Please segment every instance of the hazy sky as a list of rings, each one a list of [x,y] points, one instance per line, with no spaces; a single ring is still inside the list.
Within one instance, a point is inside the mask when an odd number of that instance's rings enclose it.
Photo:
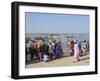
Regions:
[[[65,14],[67,15],[63,14],[52,14],[48,13],[50,14],[46,13],[37,13],[31,12],[33,13],[27,12],[26,11],[25,16],[26,20],[25,18],[26,26],[26,33],[49,33],[47,32],[52,33],[89,33],[89,18],[88,14],[87,16],[81,15],[73,15]]]

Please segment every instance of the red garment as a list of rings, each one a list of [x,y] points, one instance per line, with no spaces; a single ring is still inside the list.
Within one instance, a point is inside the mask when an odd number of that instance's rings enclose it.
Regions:
[[[74,48],[74,44],[71,44],[70,47],[71,50],[75,49]]]

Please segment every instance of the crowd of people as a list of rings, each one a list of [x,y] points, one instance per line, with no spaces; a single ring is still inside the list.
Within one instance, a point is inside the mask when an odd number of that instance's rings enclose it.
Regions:
[[[31,61],[32,62],[38,61],[38,62],[42,61],[46,62],[50,61],[63,57],[63,51],[62,42],[60,41],[52,40],[48,41],[50,40],[47,41],[47,39],[42,37],[36,37],[34,38],[26,38],[25,41],[25,52],[26,56],[25,54],[26,59],[25,57],[26,63],[27,63]],[[65,44],[69,47],[67,48],[66,49],[70,48],[68,49],[70,49],[69,52],[70,56],[71,56],[75,57],[73,59],[73,61],[80,61],[80,57],[84,55],[85,55],[85,53],[89,51],[89,41],[84,40],[84,41],[71,40],[70,43],[67,44],[69,45]]]
[[[74,40],[73,42],[73,40],[69,43],[68,47],[70,50],[69,51],[70,55],[74,57],[74,61],[80,61],[80,57],[85,55],[89,53],[89,41],[83,40],[85,41],[80,41]]]
[[[26,47],[25,45],[25,49],[26,53],[25,51],[26,55],[26,63],[29,61],[45,61],[46,62],[51,61],[55,59],[57,59],[61,57],[63,53],[61,41],[57,42],[56,40],[54,41],[46,41],[48,40],[42,37],[36,38],[38,37],[32,39],[30,38],[26,38],[25,43]]]

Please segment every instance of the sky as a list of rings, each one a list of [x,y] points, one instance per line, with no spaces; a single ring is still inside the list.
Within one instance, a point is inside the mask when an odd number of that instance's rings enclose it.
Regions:
[[[46,13],[39,13],[29,12],[25,12],[25,24],[26,28],[25,32],[28,33],[89,33],[89,16],[87,15],[82,15],[66,14],[62,14]]]

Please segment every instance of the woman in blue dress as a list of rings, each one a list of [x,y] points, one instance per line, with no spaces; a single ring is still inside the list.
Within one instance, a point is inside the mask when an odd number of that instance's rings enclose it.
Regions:
[[[59,44],[56,43],[55,46],[55,59],[59,58],[60,53],[60,49]]]

